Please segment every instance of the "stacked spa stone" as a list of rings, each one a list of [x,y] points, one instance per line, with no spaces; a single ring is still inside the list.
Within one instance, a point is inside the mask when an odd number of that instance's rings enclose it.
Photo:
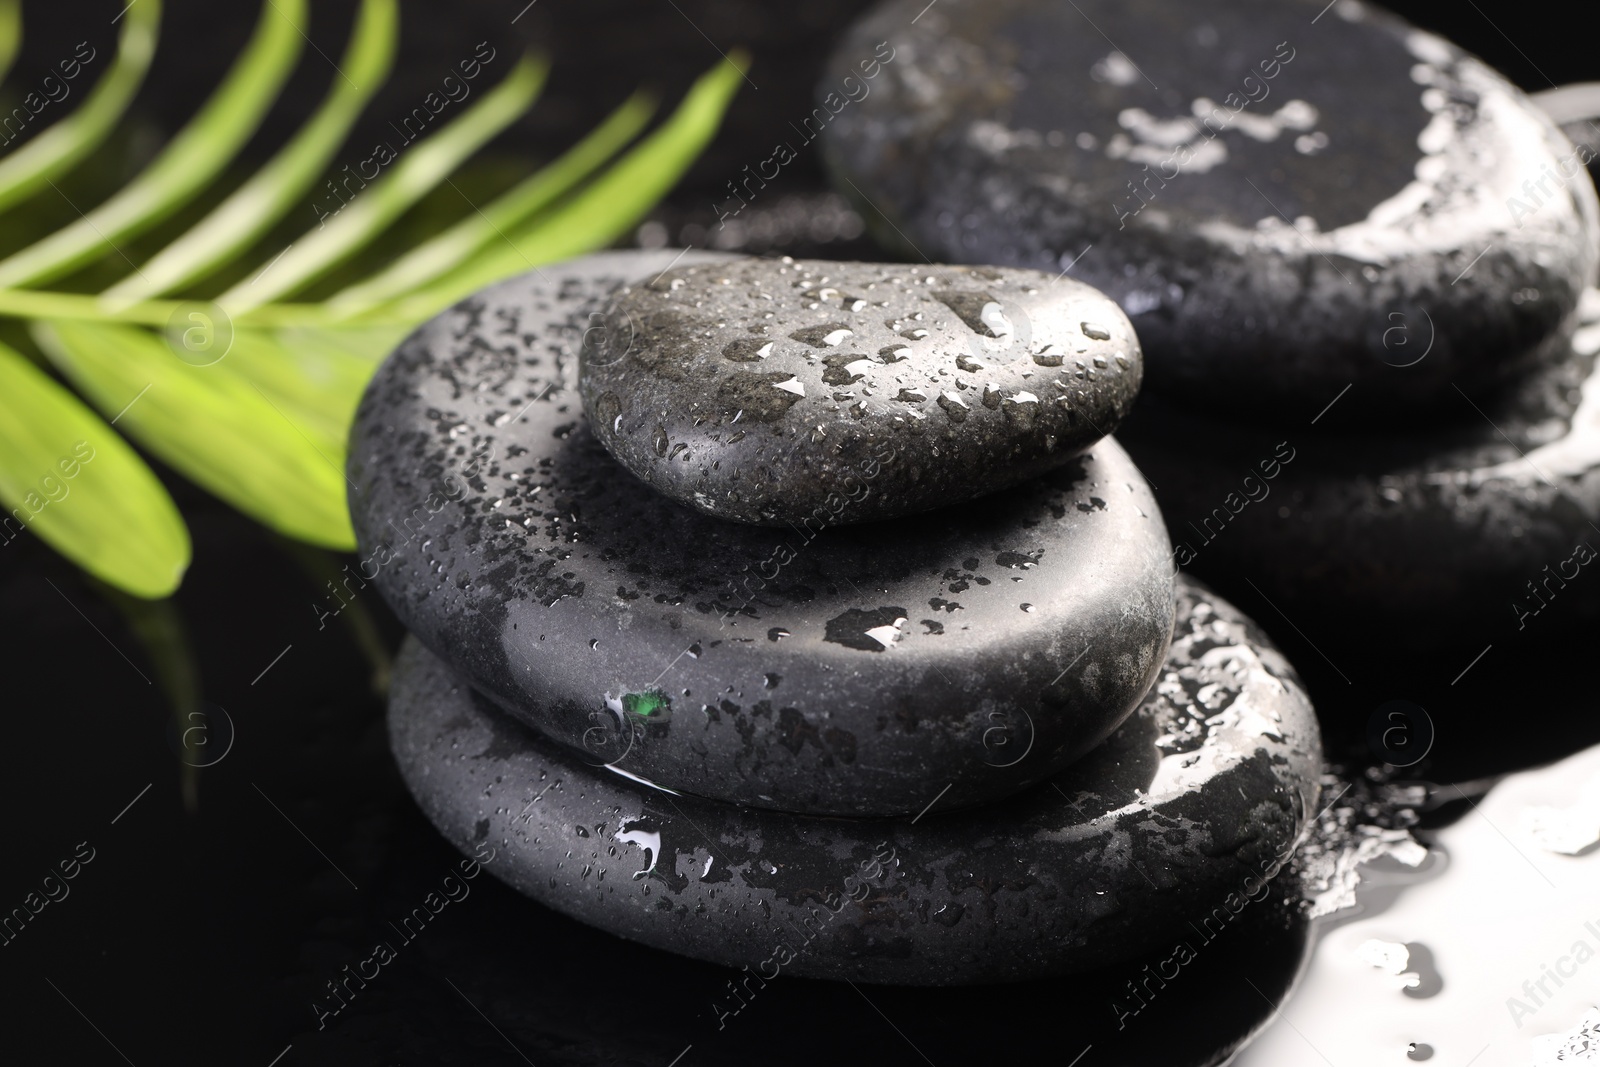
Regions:
[[[1173,577],[1170,544],[1148,485],[1108,432],[1129,412],[1143,372],[1139,341],[1117,305],[1084,284],[1031,270],[740,259],[689,253],[608,253],[542,270],[483,292],[422,327],[380,368],[357,414],[349,468],[355,529],[384,595],[413,633],[398,662],[389,718],[399,769],[428,817],[461,849],[494,848],[491,872],[544,905],[646,945],[760,972],[922,985],[1009,981],[1082,970],[1170,947],[1170,933],[1198,916],[1235,914],[1283,865],[1314,808],[1321,766],[1316,721],[1294,672],[1246,618],[1198,584]]]
[[[1583,575],[1600,544],[1600,305],[1594,292],[1598,206],[1585,164],[1592,159],[1503,78],[1451,44],[1356,0],[1086,0],[947,0],[928,10],[917,0],[882,3],[844,37],[823,90],[885,40],[895,50],[869,96],[830,119],[823,142],[840,187],[872,213],[884,242],[946,260],[1064,271],[1111,294],[1132,320],[1146,351],[1148,392],[1121,434],[1161,494],[1178,564],[1243,595],[1258,594],[1299,625],[1332,621],[1355,642],[1454,640],[1473,650],[1521,630],[1549,604],[1600,606],[1600,578]]]

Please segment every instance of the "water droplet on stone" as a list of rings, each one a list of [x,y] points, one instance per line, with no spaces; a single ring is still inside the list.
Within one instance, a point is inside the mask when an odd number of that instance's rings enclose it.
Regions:
[[[964,422],[969,415],[970,409],[955,392],[946,391],[941,393],[937,399],[939,405],[953,422]]]
[[[723,354],[727,359],[737,362],[753,362],[765,358],[770,355],[774,347],[774,342],[764,342],[757,338],[735,339],[723,348]]]
[[[790,337],[819,349],[836,346],[848,337],[853,336],[853,331],[845,323],[833,323],[813,326],[794,331]]]

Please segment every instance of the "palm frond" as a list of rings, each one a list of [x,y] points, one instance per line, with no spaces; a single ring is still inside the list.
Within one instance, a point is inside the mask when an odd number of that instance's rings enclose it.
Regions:
[[[396,0],[365,0],[351,41],[338,67],[344,76],[334,79],[329,96],[317,113],[273,159],[198,224],[104,294],[110,303],[132,302],[170,292],[239,254],[283,217],[316,182],[391,69],[398,42],[398,10]]]
[[[264,117],[299,56],[305,29],[305,0],[272,0],[264,9],[257,31],[221,86],[149,167],[117,194],[65,228],[0,261],[0,288],[19,288],[51,282],[162,221],[204,188],[236,154]],[[145,0],[155,6],[160,0]]]
[[[467,200],[452,175],[534,105],[548,73],[544,61],[526,57],[468,107],[380,160],[381,174],[342,172],[340,204],[281,248],[266,241],[325,176],[395,61],[399,17],[396,0],[365,0],[325,101],[274,156],[219,202],[215,186],[273,106],[306,41],[307,0],[265,0],[252,39],[211,96],[147,167],[79,219],[0,260],[0,316],[24,321],[42,357],[77,391],[77,396],[17,352],[0,346],[0,497],[26,527],[97,578],[138,597],[162,597],[176,587],[189,560],[188,532],[164,488],[119,431],[174,470],[269,528],[297,540],[337,550],[353,547],[343,476],[347,430],[362,389],[380,360],[417,324],[485,284],[608,244],[637,223],[707,145],[743,75],[742,55],[701,77],[670,117],[646,135],[656,104],[638,93],[560,157],[452,224],[431,226],[366,277],[361,266],[375,242],[419,215],[419,206],[446,185]],[[127,112],[153,60],[161,15],[160,0],[142,0],[125,15],[115,59],[79,107],[0,160],[0,210],[63,193],[56,183],[102,148]],[[96,455],[72,477],[70,501],[50,502],[39,482],[83,441]],[[0,0],[0,75],[22,40],[18,0]],[[136,240],[166,220],[199,217],[153,254],[129,258]],[[120,279],[100,292],[80,291],[71,280],[107,273]],[[334,295],[295,302],[307,290]]]

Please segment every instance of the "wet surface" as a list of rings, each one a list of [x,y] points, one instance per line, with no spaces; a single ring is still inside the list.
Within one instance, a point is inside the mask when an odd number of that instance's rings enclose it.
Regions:
[[[1269,902],[1251,909],[1163,986],[1140,968],[1022,986],[949,990],[862,987],[780,978],[719,1030],[711,1005],[730,1006],[733,972],[632,945],[556,915],[480,874],[409,942],[392,930],[459,871],[460,856],[423,818],[392,767],[360,621],[370,611],[382,647],[397,648],[401,631],[367,588],[335,616],[326,583],[352,556],[313,576],[255,527],[175,479],[169,481],[196,535],[196,562],[170,616],[127,617],[31,538],[0,550],[0,628],[6,641],[8,735],[0,784],[7,808],[6,909],[51,898],[0,953],[7,993],[0,1046],[18,1062],[466,1065],[875,1062],[948,1064],[1026,1058],[1080,1066],[1218,1063],[1284,999],[1308,949],[1304,923]],[[806,152],[732,224],[716,225],[729,179],[770,153],[771,132],[807,110],[826,48],[865,5],[813,3],[803,11],[692,0],[649,8],[598,0],[580,5],[537,5],[514,27],[558,54],[552,89],[506,145],[553,154],[583,134],[642,77],[661,82],[668,98],[717,58],[712,43],[754,42],[760,88],[737,99],[733,125],[643,236],[846,259],[875,255]],[[1566,625],[1491,650],[1451,687],[1483,644],[1445,655],[1416,651],[1406,636],[1364,641],[1361,619],[1284,618],[1246,586],[1233,594],[1269,630],[1313,687],[1330,750],[1358,769],[1373,758],[1365,741],[1371,711],[1401,695],[1428,707],[1438,731],[1429,759],[1403,772],[1417,779],[1468,783],[1597,744],[1587,632]],[[1506,70],[1529,90],[1594,76],[1591,38],[1566,19],[1498,0],[1394,5]],[[247,34],[255,9],[172,1],[172,33],[151,77],[156,112],[168,121],[186,116]],[[510,17],[487,2],[462,2],[437,15],[444,32],[423,26],[421,5],[405,3],[407,56],[375,121],[415,104],[436,74]],[[121,0],[98,5],[31,4],[18,82],[34,83],[88,34],[109,45]],[[222,761],[185,771],[168,739],[193,725],[157,687],[182,681],[183,662],[194,668],[201,696],[232,718],[234,745]],[[1512,1020],[1505,1002],[1542,968],[1467,1000],[1435,1029],[1399,1025],[1380,1062],[1458,1064],[1439,1035],[1481,1016]],[[313,1004],[329,1005],[328,982],[361,965],[386,938],[400,951],[319,1031]],[[1475,928],[1464,923],[1429,940],[1415,928],[1374,931],[1373,940],[1427,944],[1447,984],[1453,947],[1470,956]],[[1295,1027],[1360,1017],[1354,985],[1289,1012]],[[352,6],[331,0],[314,11],[313,41],[337,55]],[[333,72],[309,49],[300,79],[302,113],[320,99]],[[1523,1034],[1581,1033],[1581,1019],[1540,1010]],[[1466,799],[1446,799],[1421,824],[1476,817]],[[1505,902],[1537,922],[1539,884]],[[1373,994],[1408,1009],[1441,1001],[1414,999],[1384,983]],[[611,93],[595,90],[597,70],[627,71]],[[1565,812],[1579,801],[1577,792],[1528,804]],[[1359,982],[1397,983],[1401,978],[1362,963]],[[1556,966],[1571,949],[1558,937],[1538,962]],[[64,877],[83,843],[94,856]],[[1389,873],[1407,886],[1416,873],[1401,863]],[[1522,861],[1490,840],[1507,869]],[[1157,979],[1170,951],[1147,960]]]
[[[1002,1056],[1085,1056],[1082,1062],[1212,1064],[1271,1016],[1310,948],[1304,911],[1283,901],[1292,876],[1318,901],[1365,856],[1373,888],[1426,884],[1433,867],[1384,859],[1419,829],[1469,823],[1483,787],[1448,790],[1326,782],[1311,870],[1286,870],[1271,891],[1180,966],[1175,942],[1128,966],[1050,982],[950,990],[862,987],[779,976],[718,1028],[743,972],[678,958],[603,934],[534,903],[489,877],[463,878],[462,854],[433,829],[408,795],[393,765],[372,674],[347,622],[368,607],[391,648],[400,632],[372,596],[363,596],[322,631],[310,606],[323,587],[242,520],[190,499],[200,563],[178,601],[208,697],[232,716],[236,739],[226,758],[196,772],[198,809],[185,814],[181,768],[166,741],[171,713],[154,682],[158,664],[120,614],[35,545],[0,590],[5,617],[29,622],[12,630],[14,663],[36,665],[26,678],[93,716],[93,743],[64,739],[60,717],[21,714],[13,723],[4,788],[15,811],[39,810],[30,783],[47,773],[56,784],[43,816],[19,825],[7,856],[15,906],[59,888],[44,881],[86,845],[94,854],[7,946],[9,1050],[47,1050],[63,1062],[115,1062],[115,1054],[46,981],[51,981],[135,1062],[267,1062],[292,1045],[282,1063],[461,1064],[664,1064],[692,1045],[683,1063],[803,1063],[870,1055],[886,1062],[922,1062],[912,1043],[939,1065]],[[1426,700],[1441,725],[1440,758],[1405,772],[1417,778],[1504,773],[1543,755],[1526,747],[1529,734],[1556,748],[1573,744],[1575,718],[1592,719],[1581,685],[1541,696],[1524,730],[1473,724],[1442,698]],[[1404,927],[1372,933],[1372,939],[1426,945],[1448,990],[1452,945],[1470,954],[1473,942]],[[326,984],[361,967],[384,941],[396,954],[338,1010]],[[1564,814],[1547,827],[1581,823],[1582,790],[1529,795],[1519,806]],[[152,961],[159,961],[162,998],[179,998],[191,1020],[178,1037],[151,1007]],[[1489,658],[1474,669],[1475,688],[1514,683],[1515,665]],[[1325,721],[1336,754],[1365,732],[1361,722]],[[596,992],[644,982],[648,1003],[624,1007]],[[1595,863],[1594,848],[1575,858],[1549,852],[1537,862]],[[1502,867],[1521,863],[1503,842],[1490,842]],[[1401,980],[1362,962],[1364,982]],[[1301,1028],[1340,1006],[1290,1016]],[[1443,1027],[1405,1037],[1438,1047]],[[430,895],[445,904],[416,931]],[[1480,1010],[1505,1013],[1506,989]],[[1324,702],[1343,681],[1317,679]],[[1010,1023],[1021,1018],[1051,1018],[1051,1027]],[[1522,825],[1488,813],[1510,835]],[[1389,988],[1402,1007],[1424,1004]]]

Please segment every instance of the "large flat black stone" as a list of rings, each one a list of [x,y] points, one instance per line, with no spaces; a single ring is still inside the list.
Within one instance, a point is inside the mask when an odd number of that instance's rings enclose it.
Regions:
[[[1188,580],[1179,583],[1179,631],[1159,680],[1133,717],[1084,760],[1027,793],[981,809],[892,819],[809,818],[679,796],[582,763],[503,715],[413,640],[401,654],[391,698],[389,737],[402,774],[428,817],[460,849],[494,849],[493,874],[538,901],[575,918],[645,944],[736,967],[769,980],[779,973],[868,982],[941,985],[1015,981],[1095,968],[1170,947],[1173,932],[1225,927],[1289,856],[1317,801],[1321,756],[1316,719],[1291,667],[1235,609]]]

